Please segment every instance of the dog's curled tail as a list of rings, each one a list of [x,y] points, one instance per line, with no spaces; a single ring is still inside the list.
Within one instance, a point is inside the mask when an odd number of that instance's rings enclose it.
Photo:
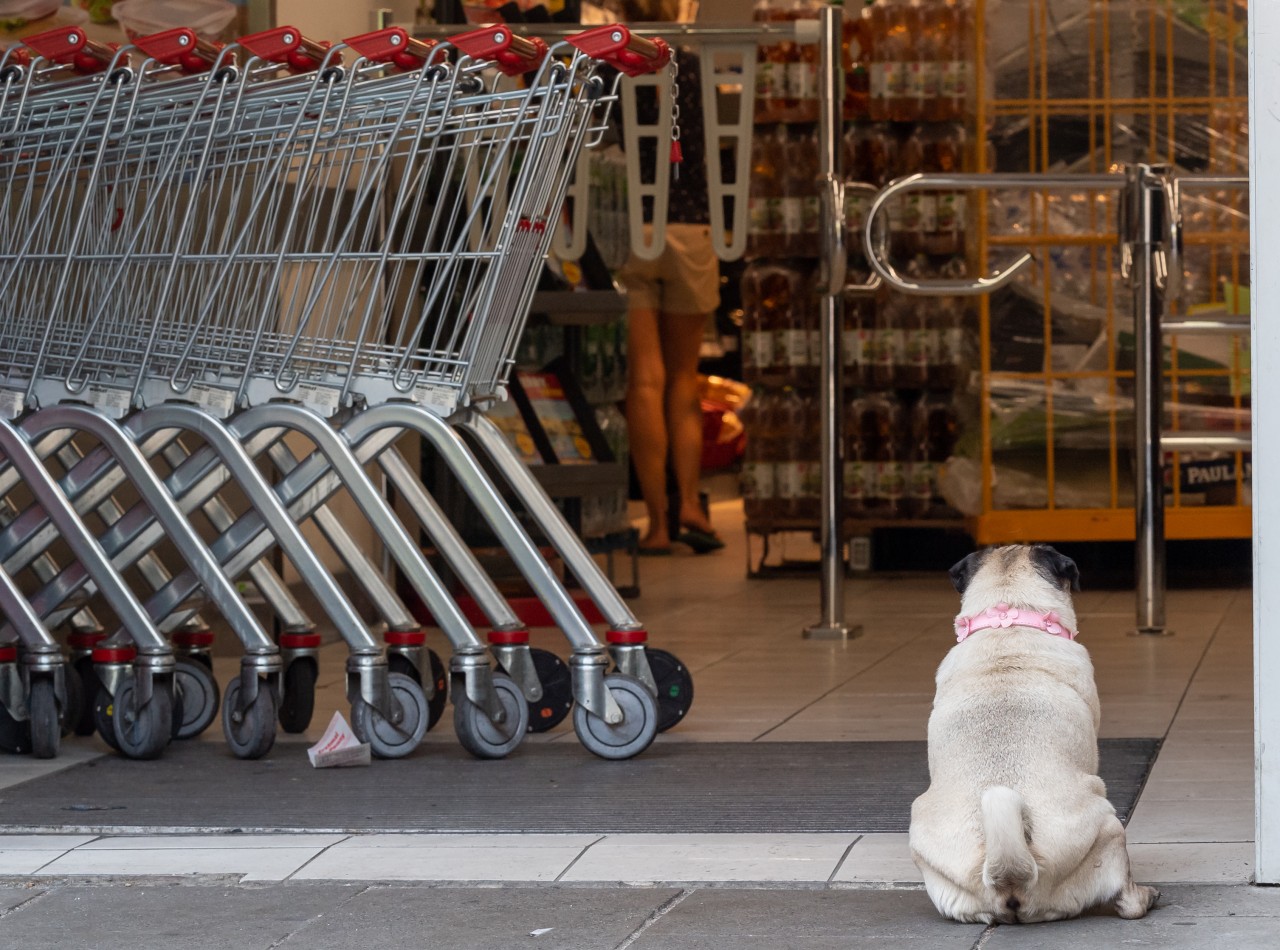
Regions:
[[[1024,802],[1019,792],[1004,786],[991,786],[982,793],[981,810],[985,841],[985,858],[983,866],[983,883],[1003,894],[1021,892],[1036,882],[1038,875],[1038,868],[1029,847]]]

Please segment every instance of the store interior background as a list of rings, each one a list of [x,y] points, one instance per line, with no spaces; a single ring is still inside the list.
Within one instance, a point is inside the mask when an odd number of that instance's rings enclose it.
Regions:
[[[660,742],[841,741],[924,738],[935,667],[951,643],[951,623],[957,604],[944,570],[975,546],[959,517],[922,519],[912,528],[877,523],[867,557],[857,563],[847,590],[848,621],[861,626],[862,636],[837,644],[807,641],[801,631],[819,618],[813,530],[779,531],[768,570],[761,570],[761,535],[747,535],[740,481],[742,459],[730,457],[726,465],[708,468],[703,483],[713,521],[728,543],[723,551],[699,557],[679,548],[673,558],[631,562],[625,547],[609,550],[616,582],[639,587],[631,606],[650,629],[655,644],[678,654],[693,673],[697,696],[689,718]],[[1133,620],[1133,547],[1128,541],[1045,536],[1080,563],[1085,590],[1079,600],[1085,641],[1095,659],[1103,701],[1103,735],[1162,737],[1166,743],[1132,825],[1131,838],[1140,848],[1175,844],[1194,849],[1201,866],[1229,881],[1246,874],[1251,854],[1253,797],[1250,668],[1249,537],[1172,540],[1169,549],[1171,638],[1130,637]],[[414,0],[336,3],[274,0],[273,18],[317,37],[342,37],[374,28],[380,10],[391,10],[391,22],[413,23]],[[745,264],[726,266],[725,305],[706,337],[704,370],[742,382],[740,277]],[[314,725],[302,739],[315,740],[333,709],[343,709],[341,645],[325,646]],[[986,3],[989,17],[1006,16],[1018,29],[991,30],[990,62],[1007,62],[1024,45],[1028,3],[993,3]],[[1247,407],[1237,342],[1226,364],[1226,409]],[[741,21],[750,12],[741,0],[702,0],[702,21]],[[564,329],[535,320],[526,341],[529,366],[549,352],[539,334],[562,335]],[[105,750],[92,736],[68,752],[64,765]],[[1228,488],[1228,508],[1248,501],[1243,475],[1236,471]],[[229,649],[215,661],[220,681],[235,675],[235,653]],[[534,645],[565,652],[554,631],[536,630]],[[530,742],[573,742],[572,730],[563,726]],[[632,497],[621,510],[627,528],[637,523],[643,510]],[[608,404],[619,395],[596,383],[591,401]],[[427,743],[452,742],[448,716]],[[1111,490],[1129,491],[1123,469],[1111,475]],[[1229,266],[1247,270],[1247,257],[1237,253]],[[349,518],[354,534],[368,529],[362,518]],[[578,343],[587,344],[592,331],[581,327]],[[1068,460],[1076,449],[1068,442],[1059,447]],[[1082,0],[1073,12],[1087,12],[1092,5]],[[222,741],[215,728],[202,741]],[[251,5],[251,17],[269,5]],[[1071,3],[1054,6],[1063,17]]]

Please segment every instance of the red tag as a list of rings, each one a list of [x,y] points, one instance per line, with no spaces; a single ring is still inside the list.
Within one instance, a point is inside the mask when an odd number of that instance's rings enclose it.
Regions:
[[[671,164],[678,164],[682,163],[683,159],[682,151],[679,139],[673,139],[671,144],[670,157]]]

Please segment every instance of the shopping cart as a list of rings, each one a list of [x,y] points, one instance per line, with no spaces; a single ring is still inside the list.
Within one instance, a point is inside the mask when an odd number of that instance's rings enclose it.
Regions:
[[[389,445],[401,430],[418,430],[444,452],[571,637],[582,740],[604,755],[635,754],[653,738],[652,696],[624,674],[604,681],[605,652],[456,435],[436,414],[405,396],[443,410],[498,395],[547,237],[545,225],[562,195],[568,149],[581,148],[604,95],[579,53],[565,64],[544,62],[528,90],[486,89],[476,76],[481,55],[522,71],[543,58],[540,48],[491,31],[454,41],[465,53],[452,68],[428,49],[409,75],[389,77],[379,61],[422,49],[399,33],[362,38],[362,45],[384,44],[344,73],[334,56],[286,29],[241,42],[251,56],[237,88],[225,53],[215,53],[205,82],[136,84],[131,98],[102,83],[58,131],[65,155],[79,156],[90,121],[102,123],[88,176],[116,193],[114,215],[99,215],[97,228],[73,227],[88,252],[45,283],[61,295],[78,283],[95,287],[97,304],[63,326],[44,326],[21,400],[68,429],[77,421],[106,442],[114,436],[99,418],[66,420],[62,400],[88,397],[103,409],[147,406],[120,426],[143,454],[154,454],[176,430],[196,431],[208,444],[175,467],[166,481],[181,512],[203,505],[230,475],[253,497],[255,510],[237,520],[210,549],[229,577],[238,575],[277,541],[295,562],[351,645],[352,718],[381,754],[404,754],[421,736],[403,720],[421,723],[421,691],[388,679],[364,630],[351,624],[348,606],[281,512],[306,518],[339,484],[351,492],[455,644],[451,667],[465,687],[454,708],[459,735],[478,754],[503,754],[519,742],[522,696],[507,678],[491,677],[479,643],[359,467],[379,453],[385,470],[407,488],[406,467]],[[523,667],[524,699],[537,690],[517,623],[419,488],[416,514],[498,623],[490,641],[505,668]],[[237,630],[254,648],[224,702],[224,726],[232,740],[237,721],[249,722],[246,755],[256,749],[274,689],[256,689],[260,673],[273,682],[262,644]],[[301,464],[272,452],[285,476],[272,496],[247,462],[288,430],[305,432],[319,450]],[[159,539],[156,522],[137,509],[125,513],[101,539],[121,566]],[[436,252],[391,253],[388,232],[417,236],[424,196],[443,181],[455,197],[432,206],[424,242]],[[89,577],[77,564],[32,599],[42,616],[51,616]],[[150,600],[151,617],[172,616],[206,579],[189,571]],[[615,654],[619,667],[646,674],[638,625],[631,621]],[[323,411],[371,406],[345,420],[337,437],[314,411],[270,402],[284,394]],[[384,302],[420,282],[427,305],[415,324]],[[190,35],[173,37],[174,52],[147,49],[160,64],[190,68]],[[384,205],[394,183],[396,200],[387,216],[336,213],[335,192],[355,210]],[[261,79],[274,63],[318,67],[308,76]],[[613,29],[614,56],[641,62],[624,30]],[[272,300],[276,289],[304,303],[295,316]],[[213,210],[233,209],[224,226],[196,227]],[[52,60],[84,56],[83,39],[75,48],[44,50]],[[27,241],[15,258],[28,267],[40,257]],[[69,470],[89,482],[111,463]],[[527,171],[499,186],[515,156]],[[237,406],[251,406],[224,425],[215,418]],[[45,161],[43,166],[65,175],[73,161]],[[116,54],[103,72],[114,78],[123,68]],[[452,319],[434,309],[448,297]],[[47,189],[34,217],[50,207]]]

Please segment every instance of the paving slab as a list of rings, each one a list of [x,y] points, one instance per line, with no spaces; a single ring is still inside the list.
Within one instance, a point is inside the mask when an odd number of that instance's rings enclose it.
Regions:
[[[0,919],[10,912],[43,893],[43,888],[30,885],[21,885],[12,887],[0,887]]]
[[[793,950],[829,950],[855,948],[908,948],[912,950],[970,950],[986,928],[979,925],[962,925],[940,919],[922,891],[768,891],[709,889],[693,891],[659,918],[631,945],[636,950],[761,950],[779,948]]]
[[[374,947],[384,950],[420,950],[425,946],[453,950],[594,950],[610,950],[626,942],[652,915],[680,892],[674,889],[594,889],[534,888],[469,889],[373,886],[293,934],[277,950],[349,950],[356,947]]]
[[[157,883],[141,883],[130,885],[52,887],[0,919],[0,946],[28,950],[202,950],[267,950],[316,917],[333,912],[362,889],[353,885],[261,888]]]

